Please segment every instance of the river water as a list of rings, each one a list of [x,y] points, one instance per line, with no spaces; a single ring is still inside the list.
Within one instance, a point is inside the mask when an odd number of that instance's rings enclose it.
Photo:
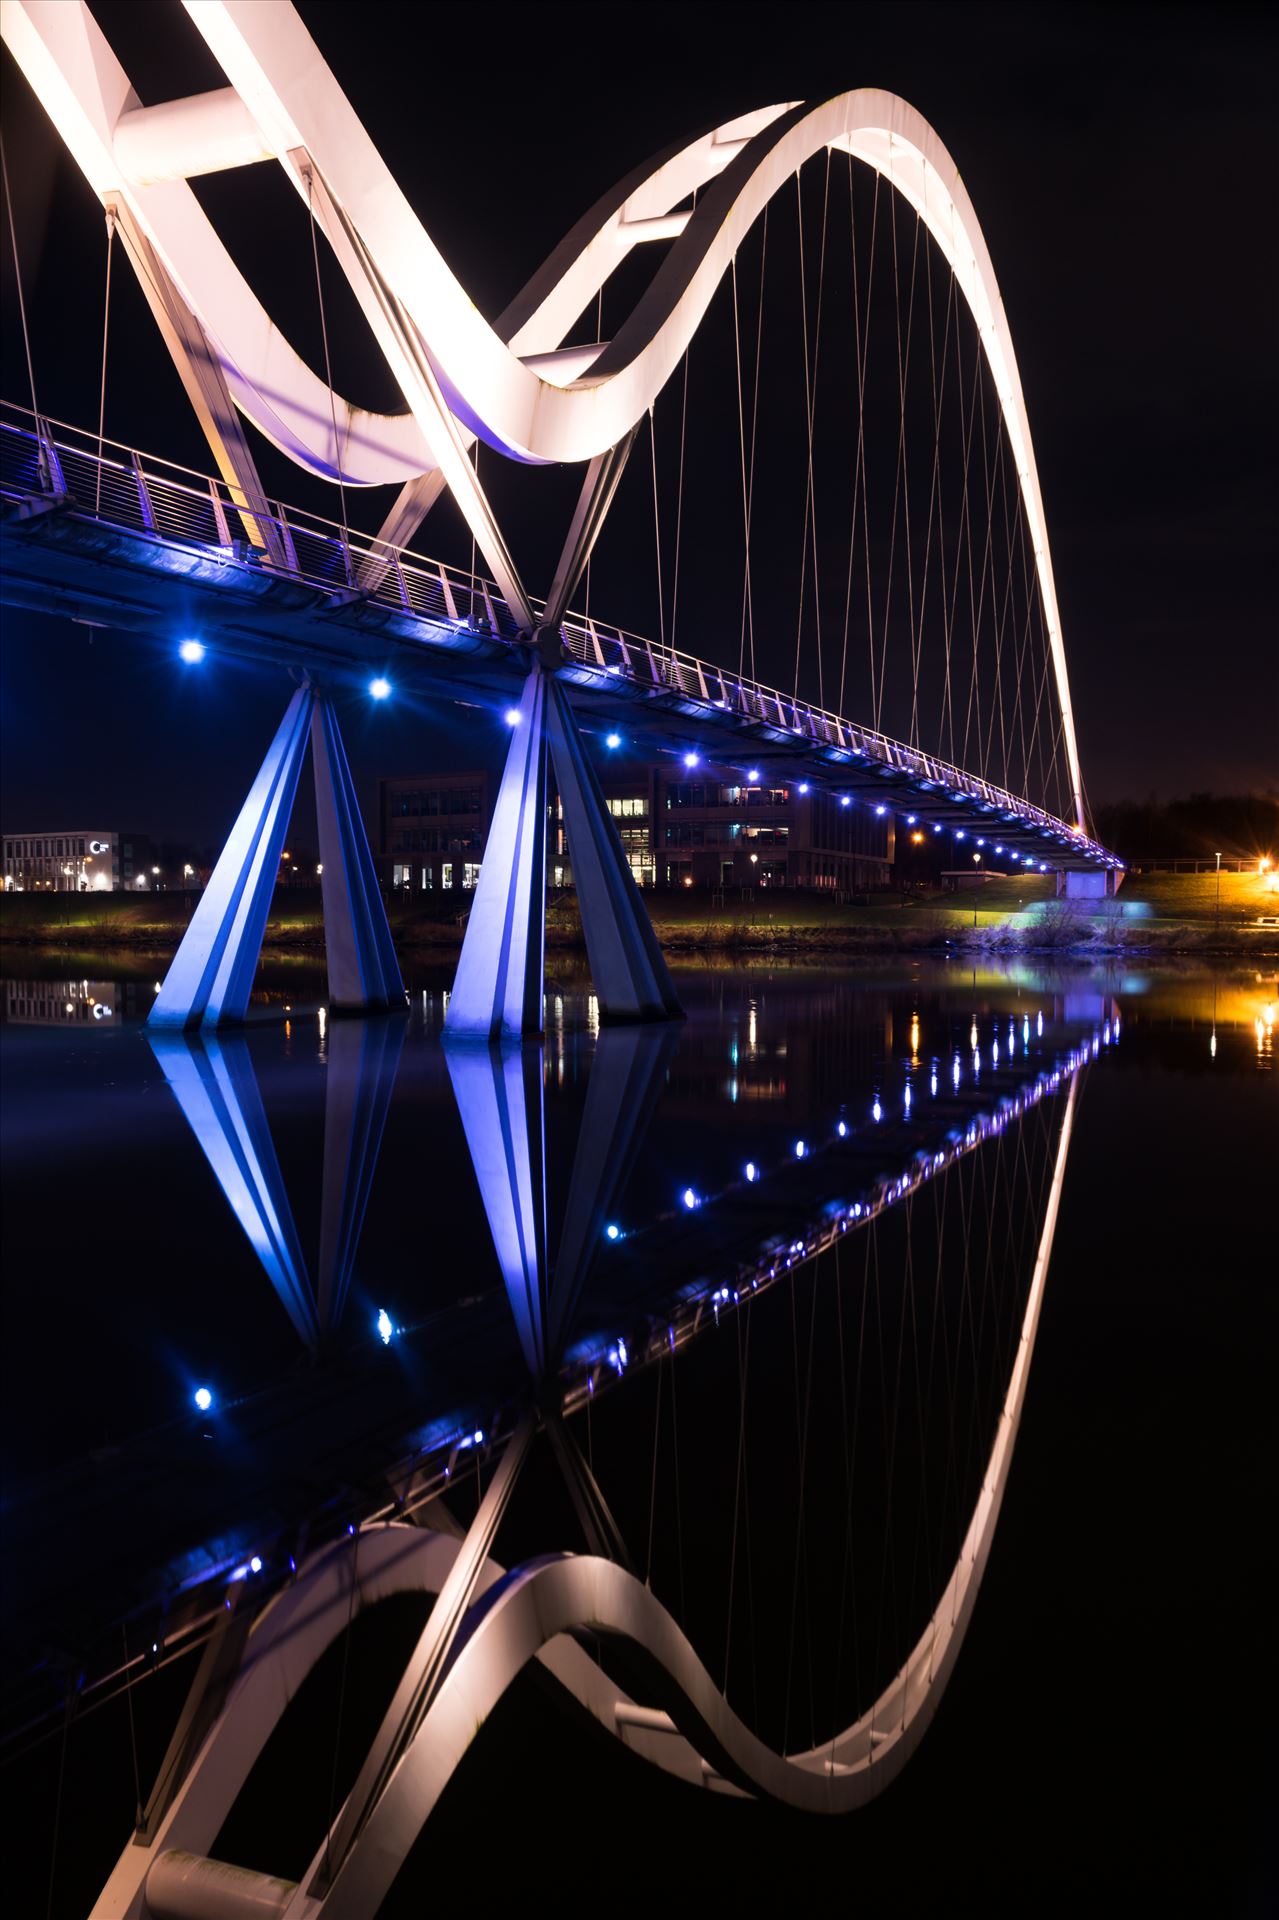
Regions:
[[[521,1898],[546,1824],[571,1822],[573,1878],[663,1898],[678,1851],[681,1885],[786,1898],[860,1888],[893,1911],[1036,1904],[1065,1893],[1117,1911],[1134,1900],[1262,1911],[1265,1784],[1254,1750],[1269,1669],[1276,1126],[1274,970],[909,963],[683,968],[677,980],[688,1018],[671,1029],[601,1029],[588,982],[568,968],[549,983],[545,1043],[493,1055],[441,1042],[448,976],[412,976],[407,1019],[340,1023],[323,1015],[323,976],[304,964],[266,973],[245,1034],[206,1042],[148,1037],[152,968],[80,959],[3,981],[6,1585],[3,1624],[6,1773],[29,1832],[34,1911],[85,1912],[123,1844],[188,1686],[210,1609],[283,1591],[309,1556],[380,1517],[467,1521],[524,1405],[553,1406],[602,1501],[616,1550],[665,1606],[740,1718],[779,1751],[817,1746],[874,1709],[934,1618],[987,1481],[1020,1352],[1030,1365],[984,1579],[936,1716],[900,1778],[872,1806],[834,1822],[701,1793],[656,1774],[522,1678],[464,1761],[385,1910],[412,1912],[446,1860],[457,1891],[480,1844],[489,1899]],[[213,1852],[291,1878],[305,1871],[336,1780],[347,1776],[421,1617],[397,1601],[353,1654],[358,1712],[322,1673],[264,1758]],[[498,1541],[504,1563],[588,1547],[571,1473],[539,1442]],[[512,1841],[490,1848],[496,1806]]]

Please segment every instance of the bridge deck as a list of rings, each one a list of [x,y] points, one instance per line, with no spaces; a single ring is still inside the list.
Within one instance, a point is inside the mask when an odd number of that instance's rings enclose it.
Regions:
[[[347,679],[393,664],[399,680],[462,701],[508,699],[527,673],[528,649],[506,602],[487,580],[271,502],[268,514],[238,507],[224,483],[8,407],[0,425],[0,496],[6,521],[0,595],[10,605],[172,640],[178,623],[218,650]],[[1119,867],[1117,857],[1068,823],[988,780],[843,717],[592,617],[569,613],[561,629],[574,704],[587,727],[624,730],[629,741],[653,751],[695,751],[711,769],[748,760],[779,781],[809,780],[932,826],[990,841],[993,852],[1046,869]]]

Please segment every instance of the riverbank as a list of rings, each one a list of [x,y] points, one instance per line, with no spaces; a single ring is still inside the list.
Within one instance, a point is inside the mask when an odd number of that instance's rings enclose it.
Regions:
[[[1271,956],[1279,953],[1279,926],[1259,924],[1279,910],[1279,898],[1258,874],[1222,874],[1219,902],[1214,875],[1158,875],[1133,877],[1116,900],[1098,902],[1095,912],[1054,897],[1047,876],[1010,880],[964,894],[873,895],[860,904],[839,904],[816,895],[756,893],[753,898],[652,892],[645,897],[660,944],[673,957],[705,953],[789,956],[958,950],[980,953],[1131,953]],[[75,952],[111,950],[166,959],[175,951],[196,902],[195,894],[165,893],[143,896],[9,895],[0,904],[0,947]],[[465,932],[466,909],[448,911],[435,903],[395,898],[388,909],[393,937],[402,953],[445,958],[458,952]],[[324,948],[319,888],[277,891],[264,942],[264,953],[277,960],[314,955]],[[575,896],[565,893],[548,905],[547,944],[551,950],[576,951],[584,945]]]

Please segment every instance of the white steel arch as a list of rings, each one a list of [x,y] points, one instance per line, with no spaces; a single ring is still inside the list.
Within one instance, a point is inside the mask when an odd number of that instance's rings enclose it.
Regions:
[[[83,0],[2,0],[3,34],[97,192],[123,195],[219,352],[235,404],[296,461],[323,475],[369,486],[441,468],[501,580],[510,560],[464,498],[476,487],[464,454],[469,433],[523,462],[586,463],[620,444],[649,408],[684,354],[741,242],[767,203],[809,157],[829,147],[848,152],[883,175],[918,214],[949,264],[977,325],[1016,465],[1054,667],[1077,826],[1085,829],[1081,770],[1043,502],[1015,352],[989,252],[957,167],[936,133],[906,101],[877,89],[856,89],[816,105],[775,106],[726,124],[632,176],[577,227],[509,311],[509,338],[483,318],[426,233],[289,0],[183,0],[228,78],[228,89],[190,101],[143,109]],[[328,391],[282,337],[243,280],[185,184],[189,175],[276,157],[326,232],[409,404],[408,415],[374,415],[344,404],[335,444]],[[598,352],[556,353],[566,333],[632,243],[673,237],[670,253],[617,338]],[[670,210],[701,187],[707,188],[692,216]]]

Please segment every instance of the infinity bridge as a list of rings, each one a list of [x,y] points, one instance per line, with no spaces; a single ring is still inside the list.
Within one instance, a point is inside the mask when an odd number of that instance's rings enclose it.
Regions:
[[[1113,892],[1121,865],[1090,833],[1041,491],[1016,356],[989,253],[954,160],[906,102],[872,88],[760,109],[669,150],[603,195],[491,325],[441,258],[288,0],[188,0],[173,16],[197,30],[227,81],[213,92],[144,106],[84,0],[0,0],[2,34],[108,217],[99,431],[63,426],[38,401],[38,341],[26,330],[30,406],[0,416],[6,603],[243,657],[293,676],[287,708],[148,1017],[154,1059],[309,1359],[319,1365],[347,1299],[400,1049],[405,993],[339,727],[338,695],[373,672],[449,700],[510,705],[511,743],[445,1023],[445,1060],[519,1352],[499,1420],[381,1460],[383,1492],[316,1549],[301,1544],[265,1606],[243,1600],[249,1564],[203,1568],[186,1622],[201,1663],[153,1789],[95,1912],[100,1916],[371,1915],[482,1722],[532,1660],[630,1748],[690,1783],[834,1814],[863,1804],[906,1763],[936,1710],[971,1616],[1003,1498],[1033,1353],[1081,1076],[1113,1030],[1093,1009],[1043,1057],[1004,1025],[925,1079],[937,1124],[906,1139],[892,1161],[841,1119],[820,1156],[800,1140],[764,1206],[753,1161],[721,1191],[626,1239],[637,1285],[603,1350],[588,1324],[608,1220],[675,1045],[680,1006],[588,749],[592,733],[821,794],[1022,870],[1053,871],[1077,898]],[[866,1247],[859,1301],[885,1349],[930,1310],[952,1402],[967,1340],[982,1419],[946,1459],[928,1605],[906,1648],[848,1704],[840,1688],[799,1738],[789,1681],[808,1497],[828,1500],[852,1586],[855,1435],[842,1399],[814,1487],[796,1345],[796,1557],[784,1707],[747,1712],[732,1669],[740,1498],[734,1502],[723,1672],[682,1614],[683,1560],[666,1583],[656,1516],[663,1385],[712,1328],[737,1320],[741,1376],[733,1420],[742,1493],[749,1319],[826,1262],[841,1315],[841,1248]],[[307,747],[314,762],[331,1010],[364,1014],[327,1058],[321,1253],[310,1272],[240,1035]],[[362,1610],[405,1590],[432,1602],[368,1752],[299,1879],[275,1880],[210,1857],[284,1705]],[[547,1177],[544,940],[552,772],[573,867],[601,1031],[555,1253]],[[313,269],[325,372],[314,372],[259,303],[190,182],[271,161],[296,191]],[[111,258],[121,244],[211,450],[215,479],[105,437]],[[630,1374],[658,1382],[646,1567],[611,1505],[572,1421]],[[528,589],[495,502],[494,463],[585,469],[543,597]],[[404,412],[365,410],[334,387],[320,239],[400,388]],[[587,1550],[497,1559],[528,1459],[546,1444]],[[624,512],[639,512],[654,545],[654,639],[599,618],[600,578]],[[339,500],[336,521],[270,498],[246,424]],[[426,514],[451,502],[473,547],[471,567],[423,559],[409,545]],[[943,1427],[917,1350],[914,1438],[923,1463]],[[876,1233],[905,1220],[898,1294],[885,1308]],[[352,496],[398,488],[374,533],[352,526]],[[963,1256],[957,1341],[946,1318],[946,1247]],[[677,1298],[639,1296],[684,1260],[694,1267]],[[782,543],[798,561],[798,593],[778,615]],[[637,298],[617,269],[646,253],[658,262]],[[937,1269],[931,1305],[913,1287],[931,1233]],[[890,1503],[898,1453],[895,1399],[884,1474]],[[698,382],[721,393],[699,440]],[[699,600],[688,571],[703,552],[712,575]],[[474,1511],[453,1475],[474,1465]],[[626,308],[605,338],[605,298]]]
[[[403,990],[341,740],[333,688],[374,660],[459,697],[524,685],[449,1015],[453,1032],[495,1036],[541,1030],[548,761],[553,762],[592,970],[607,1019],[670,1018],[678,1003],[582,738],[583,722],[711,766],[749,757],[752,777],[808,782],[1019,865],[1057,871],[1072,894],[1112,891],[1120,864],[1089,836],[1047,530],[1016,358],[988,250],[954,162],[926,122],[899,98],[869,89],[750,113],[637,169],[585,215],[493,326],[482,318],[429,239],[290,4],[188,0],[184,10],[227,75],[222,90],[145,107],[83,0],[4,0],[4,36],[108,214],[108,254],[119,236],[217,462],[216,482],[57,427],[39,411],[30,337],[31,418],[4,422],[5,594],[12,603],[153,634],[195,619],[211,644],[300,669],[298,687],[151,1016],[158,1026],[222,1025],[242,1019],[307,741],[315,762],[332,1004],[351,1010],[397,1005]],[[732,290],[737,443],[725,451],[728,477],[740,467],[744,575],[738,672],[673,645],[684,527],[690,348]],[[803,347],[803,544],[792,693],[750,675],[770,559],[751,555],[774,464],[765,450],[773,372],[761,380],[769,218],[778,224],[795,186]],[[275,160],[306,207],[324,349],[322,380],[288,344],[244,279],[189,182]],[[645,422],[648,426],[659,620],[656,643],[571,610]],[[828,519],[817,419],[833,408],[856,423],[839,688],[846,687],[857,563],[864,559],[873,726],[800,696],[801,677],[832,678]],[[585,464],[585,478],[544,600],[529,593],[480,472],[479,446],[519,465]],[[867,447],[884,378],[867,380],[880,226],[890,226],[899,414],[887,548],[872,554]],[[318,236],[322,234],[405,398],[405,413],[371,414],[334,390]],[[826,400],[829,373],[837,155],[848,172],[854,348],[848,409]],[[241,414],[302,469],[340,489],[342,524],[318,522],[267,500]],[[416,559],[405,540],[446,491],[460,513],[488,577]],[[683,367],[667,643],[656,404]],[[623,261],[655,242],[670,248],[611,339],[600,338],[604,296]],[[401,483],[377,537],[352,536],[347,491]],[[738,288],[758,226],[761,248],[752,389]],[[932,410],[912,509],[906,443],[917,436],[925,307]],[[818,270],[806,266],[802,169],[824,166]],[[865,296],[859,294],[855,164],[874,182]],[[881,726],[886,693],[909,662],[909,745]],[[919,737],[939,680],[942,734],[980,757],[927,751]],[[949,491],[942,453],[958,434],[963,487]],[[991,759],[1020,765],[1023,792],[991,776]],[[898,201],[915,219],[908,260],[899,247]],[[1032,778],[1063,794],[1057,811],[1029,793]],[[110,274],[102,351],[105,405]],[[595,338],[570,338],[594,314]]]

